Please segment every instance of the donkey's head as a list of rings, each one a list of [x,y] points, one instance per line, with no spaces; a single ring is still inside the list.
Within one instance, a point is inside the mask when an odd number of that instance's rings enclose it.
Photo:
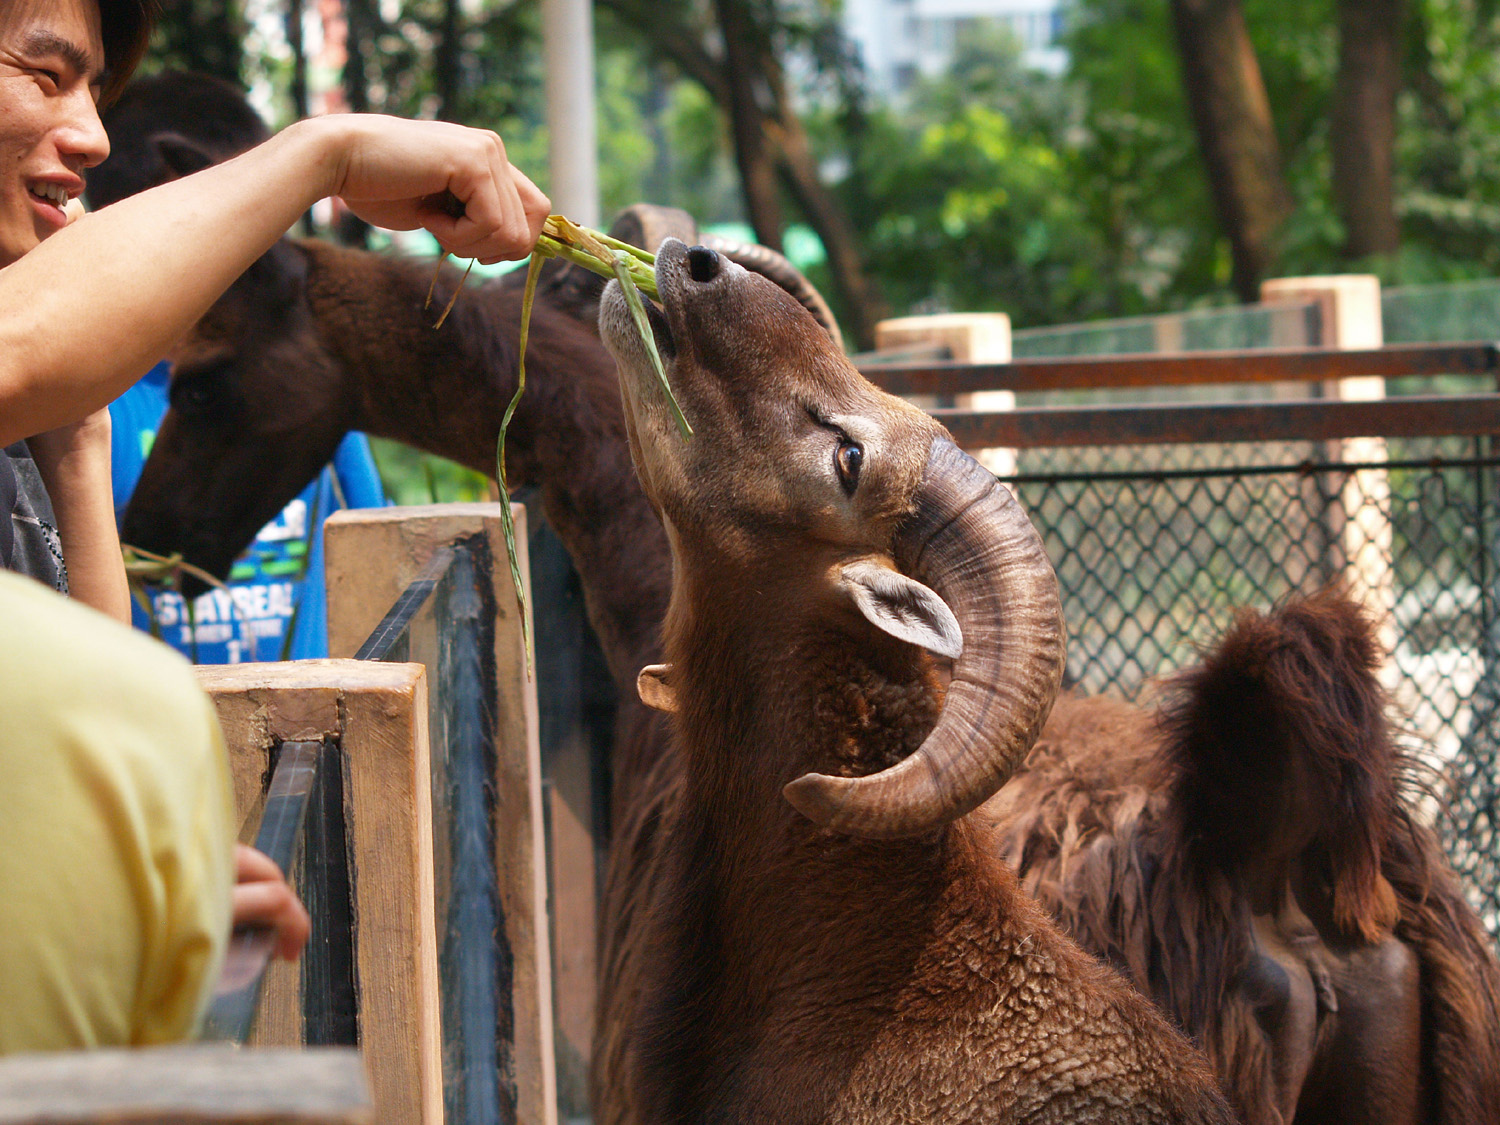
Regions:
[[[601,333],[620,366],[633,456],[645,490],[669,527],[681,590],[708,586],[777,589],[783,610],[835,620],[846,618],[957,660],[942,717],[920,749],[890,769],[859,779],[810,773],[787,785],[786,797],[810,819],[845,833],[888,838],[923,832],[973,809],[1001,786],[1035,740],[1060,684],[1064,643],[1057,583],[1039,539],[1011,495],[923,412],[867,383],[795,298],[709,248],[673,241],[658,251],[656,273],[662,308],[649,315],[669,381],[695,434],[682,439],[619,288],[613,282],[600,306]]]

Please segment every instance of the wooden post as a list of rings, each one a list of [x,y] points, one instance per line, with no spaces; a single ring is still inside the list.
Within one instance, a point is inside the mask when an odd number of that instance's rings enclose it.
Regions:
[[[421,665],[341,660],[314,660],[283,663],[197,666],[199,682],[213,699],[229,746],[237,811],[243,822],[259,802],[273,747],[279,741],[337,738],[349,854],[360,1045],[368,1061],[381,1122],[439,1125],[443,1119],[441,1038],[435,910],[426,671]],[[294,968],[281,965],[266,981],[256,1043],[296,1045],[304,1041],[299,985]]]
[[[546,114],[549,137],[550,194],[555,210],[586,226],[599,226],[598,154],[594,70],[593,4],[588,0],[542,0],[542,13]]]
[[[537,605],[536,642],[541,749],[547,815],[550,921],[552,931],[555,1038],[559,1115],[565,1118],[589,1115],[588,1085],[596,995],[597,907],[601,864],[603,785],[600,737],[601,712],[613,712],[614,684],[588,623],[580,580],[565,547],[551,528],[538,515],[529,542],[534,601]]]
[[[918,344],[942,344],[947,346],[954,361],[964,363],[1006,363],[1012,359],[1010,318],[1005,313],[956,313],[888,319],[876,324],[876,346],[879,350],[909,347]],[[1015,393],[1006,389],[956,396],[955,405],[962,409],[978,411],[1004,411],[1015,409]],[[1012,449],[990,448],[972,451],[973,455],[992,472],[1002,477],[1016,471],[1016,451]]]
[[[556,1120],[556,1075],[553,1048],[553,1021],[536,684],[527,675],[524,644],[498,504],[482,503],[353,510],[335,513],[324,523],[330,653],[352,655],[438,548],[459,539],[480,537],[492,563],[489,574],[497,615],[494,644],[497,691],[495,702],[494,860],[506,941],[513,964],[511,1002],[518,1120],[529,1125],[552,1125]],[[525,508],[512,504],[521,573],[529,591]],[[413,651],[411,659],[431,660],[432,655]]]
[[[1364,597],[1381,622],[1379,636],[1387,654],[1395,651],[1395,603],[1389,482],[1386,469],[1361,469],[1348,479],[1335,512],[1338,525],[1332,529],[1343,552],[1343,572],[1359,595]],[[1321,311],[1321,335],[1311,345],[1346,350],[1382,347],[1383,335],[1379,279],[1371,275],[1335,275],[1314,277],[1271,279],[1261,285],[1262,302],[1302,301],[1316,303]],[[1375,376],[1342,379],[1321,384],[1324,396],[1349,400],[1371,400],[1385,398],[1385,379]],[[1364,437],[1339,442],[1338,454],[1344,461],[1371,464],[1387,461],[1387,446],[1384,437]],[[1387,661],[1383,675],[1388,687],[1394,687],[1395,663]]]
[[[110,1049],[13,1056],[0,1061],[0,1125],[90,1125],[162,1122],[196,1125],[371,1125],[376,1121],[359,1053],[352,1049],[244,1050],[222,1045],[195,1045],[142,1049]]]

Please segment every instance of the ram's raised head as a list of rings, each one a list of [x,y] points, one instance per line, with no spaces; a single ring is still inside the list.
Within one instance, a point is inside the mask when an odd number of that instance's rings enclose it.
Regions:
[[[788,784],[785,795],[803,814],[828,827],[859,836],[894,837],[920,833],[970,811],[994,792],[1020,761],[1046,717],[1062,675],[1064,638],[1056,581],[1038,537],[1008,491],[954,445],[940,426],[923,412],[867,383],[794,298],[707,248],[667,242],[657,254],[657,276],[662,308],[648,311],[670,384],[696,434],[682,440],[618,287],[608,290],[601,308],[601,333],[620,365],[633,453],[644,487],[669,527],[681,579],[696,604],[711,605],[734,590],[756,589],[767,615],[838,625],[855,647],[874,630],[955,660],[942,718],[921,748],[898,764],[867,777],[836,777],[814,770]]]

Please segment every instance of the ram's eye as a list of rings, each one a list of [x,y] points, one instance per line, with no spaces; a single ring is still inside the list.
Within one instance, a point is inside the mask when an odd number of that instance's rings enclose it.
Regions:
[[[835,455],[835,462],[840,480],[846,492],[852,495],[855,490],[864,458],[864,452],[862,446],[845,438],[841,440]]]

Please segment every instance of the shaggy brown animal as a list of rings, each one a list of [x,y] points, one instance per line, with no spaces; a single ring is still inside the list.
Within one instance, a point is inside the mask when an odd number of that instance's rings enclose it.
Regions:
[[[1433,833],[1415,817],[1414,767],[1395,748],[1377,675],[1381,657],[1372,620],[1339,589],[1329,589],[1262,615],[1245,610],[1200,665],[1167,682],[1161,715],[1106,698],[1062,701],[1024,768],[984,810],[1000,829],[1024,884],[1083,946],[1116,965],[1181,1024],[1206,1051],[1248,1125],[1320,1122],[1500,1122],[1500,975],[1488,936],[1463,898]]]
[[[786,293],[705,248],[667,241],[656,257],[663,311],[651,317],[672,385],[696,434],[680,439],[617,286],[601,302],[601,334],[620,364],[634,464],[673,544],[673,592],[663,639],[667,664],[643,672],[644,694],[670,710],[681,764],[674,801],[654,835],[654,853],[616,879],[639,889],[629,942],[633,991],[610,997],[614,1047],[596,1115],[608,1122],[1228,1122],[1233,1118],[1202,1060],[1146,999],[1062,936],[999,858],[983,820],[965,815],[1002,785],[1037,737],[1061,682],[1063,643],[1056,581],[1035,533],[1010,496],[925,413],[870,386]],[[946,693],[926,649],[956,659]]]

